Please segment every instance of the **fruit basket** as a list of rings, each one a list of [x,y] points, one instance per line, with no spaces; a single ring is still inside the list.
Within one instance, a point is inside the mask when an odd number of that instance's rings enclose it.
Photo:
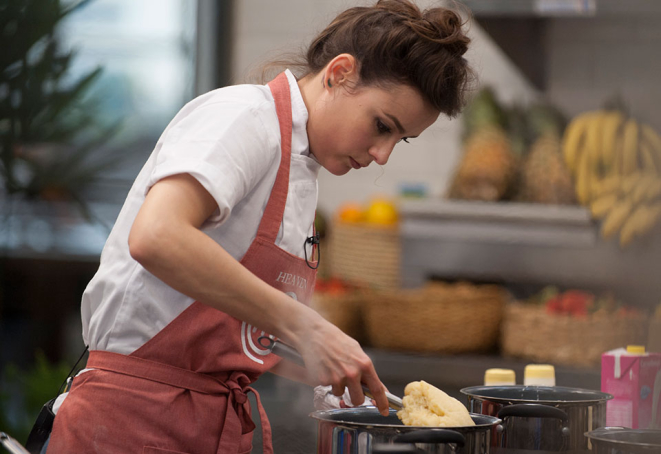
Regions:
[[[357,286],[369,288],[394,289],[400,287],[400,262],[401,250],[399,230],[396,226],[378,226],[362,223],[353,224],[340,222],[334,225],[330,234],[328,250],[331,273]]]
[[[400,268],[401,246],[397,209],[391,200],[375,198],[366,208],[351,201],[340,208],[329,231],[328,252],[331,274],[358,287],[384,289],[395,289],[400,287]]]
[[[454,353],[488,351],[496,345],[502,316],[502,311],[510,295],[501,287],[489,285],[475,285],[467,283],[448,284],[444,283],[431,283],[419,289],[373,292],[364,307],[364,318],[369,342],[372,346],[387,349],[417,352],[444,353]]]
[[[365,332],[363,318],[362,307],[366,297],[365,290],[360,289],[350,285],[340,279],[335,277],[325,280],[318,280],[312,300],[311,307],[315,310],[327,320],[339,328],[345,333],[361,343],[365,343]]]
[[[649,321],[645,315],[634,309],[599,306],[594,297],[586,292],[571,291],[557,297],[551,298],[544,304],[532,304],[528,302],[513,302],[505,308],[501,339],[501,348],[504,356],[521,358],[537,362],[546,362],[554,364],[581,367],[598,367],[603,352],[631,344],[646,345]]]

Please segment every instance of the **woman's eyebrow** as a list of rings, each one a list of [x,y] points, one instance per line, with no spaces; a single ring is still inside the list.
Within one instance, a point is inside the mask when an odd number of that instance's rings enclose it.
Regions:
[[[398,119],[394,116],[390,114],[387,113],[383,113],[392,120],[395,124],[397,128],[400,133],[401,134],[405,135],[406,133],[404,129]],[[407,138],[416,138],[419,136],[415,135],[417,136],[407,136]]]
[[[394,122],[398,130],[401,134],[405,134],[405,131],[398,119],[393,115],[384,112],[384,114]]]

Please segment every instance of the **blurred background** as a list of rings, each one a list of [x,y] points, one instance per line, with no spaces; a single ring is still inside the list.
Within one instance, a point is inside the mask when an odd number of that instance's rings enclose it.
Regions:
[[[365,346],[389,390],[401,394],[407,382],[423,379],[461,399],[460,388],[482,383],[488,367],[511,368],[521,384],[526,363],[554,364],[558,384],[599,390],[601,353],[630,344],[645,345],[649,351],[661,351],[660,327],[661,113],[660,88],[661,3],[654,0],[464,0],[472,44],[467,57],[479,77],[464,113],[456,119],[441,118],[419,138],[397,146],[386,167],[373,166],[338,178],[320,171],[317,226],[323,235],[321,269],[314,307]],[[287,52],[300,51],[340,10],[372,2],[340,0],[88,0],[0,0],[0,8],[0,396],[0,429],[24,438],[42,404],[53,396],[83,350],[79,309],[81,293],[97,269],[101,249],[133,181],[166,125],[184,104],[199,94],[230,84],[253,82],[261,63]],[[274,427],[276,452],[312,452],[316,428],[306,414],[312,410],[312,390],[266,376],[258,384]],[[420,7],[460,4],[456,2],[419,0]]]

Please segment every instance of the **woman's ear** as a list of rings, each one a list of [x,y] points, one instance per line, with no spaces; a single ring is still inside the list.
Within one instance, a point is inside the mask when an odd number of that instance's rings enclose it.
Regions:
[[[344,53],[335,57],[328,63],[324,72],[324,85],[326,89],[332,89],[348,82],[357,82],[358,70],[355,57],[348,53]]]

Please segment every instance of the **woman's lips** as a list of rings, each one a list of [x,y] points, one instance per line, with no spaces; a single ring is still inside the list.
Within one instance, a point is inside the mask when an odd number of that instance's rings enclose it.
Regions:
[[[352,158],[350,156],[350,161],[353,168],[356,169],[360,169],[362,167],[361,164],[360,164]]]

